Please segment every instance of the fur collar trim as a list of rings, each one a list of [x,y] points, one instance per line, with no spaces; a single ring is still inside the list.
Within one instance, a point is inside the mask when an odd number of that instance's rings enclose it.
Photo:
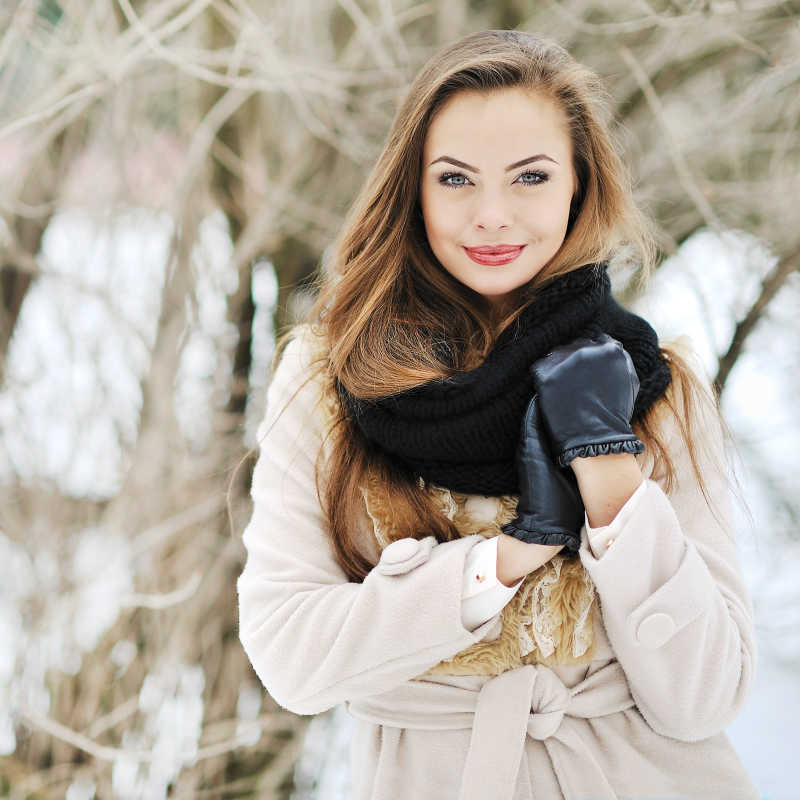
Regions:
[[[476,643],[459,652],[451,659],[442,661],[423,674],[476,674],[497,675],[525,664],[541,663],[549,666],[588,663],[594,655],[595,619],[598,604],[594,583],[580,560],[558,554],[539,569],[527,575],[514,596],[501,612],[502,630],[497,638]],[[433,497],[441,511],[455,524],[461,536],[480,534],[486,538],[499,534],[501,526],[515,517],[518,495],[506,495],[495,497],[460,493],[419,480],[420,489]],[[404,533],[393,531],[391,510],[386,504],[378,481],[369,476],[365,486],[361,487],[368,516],[373,522],[375,538],[381,550]]]

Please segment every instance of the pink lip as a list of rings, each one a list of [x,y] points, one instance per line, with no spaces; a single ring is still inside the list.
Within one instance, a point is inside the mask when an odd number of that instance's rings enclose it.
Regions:
[[[498,245],[496,246],[484,246],[471,248],[465,247],[466,252],[472,260],[478,263],[486,265],[497,265],[509,263],[517,258],[526,245]]]

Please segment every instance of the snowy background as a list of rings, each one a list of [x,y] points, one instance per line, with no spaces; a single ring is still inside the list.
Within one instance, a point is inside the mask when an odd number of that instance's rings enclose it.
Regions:
[[[335,800],[346,795],[348,724],[341,707],[311,719],[279,708],[254,676],[237,636],[235,583],[245,557],[240,535],[249,516],[247,456],[264,404],[276,329],[281,331],[308,308],[307,288],[376,159],[410,79],[437,48],[471,31],[506,28],[535,32],[559,42],[606,83],[614,134],[666,261],[637,305],[664,338],[688,336],[710,376],[740,323],[759,317],[726,381],[721,403],[735,435],[743,497],[737,532],[745,575],[754,600],[760,657],[753,695],[729,733],[766,799],[795,800],[790,770],[798,735],[800,644],[798,425],[795,412],[800,384],[800,243],[794,199],[800,195],[800,10],[782,0],[579,0],[533,1],[303,0],[6,0],[0,11],[0,797],[77,800],[245,797]]]
[[[62,494],[110,499],[119,489],[126,469],[126,446],[135,438],[141,402],[140,380],[146,370],[159,309],[170,226],[167,217],[132,208],[128,213],[100,222],[78,211],[59,213],[48,226],[40,259],[46,270],[26,297],[9,352],[7,382],[0,396],[0,477],[53,484]],[[795,455],[800,449],[800,427],[794,418],[798,385],[798,339],[783,334],[797,310],[800,286],[796,280],[785,287],[748,341],[723,394],[723,408],[737,440],[739,477],[753,518],[742,514],[738,533],[744,568],[756,608],[760,660],[755,687],[746,709],[728,732],[766,799],[795,800],[796,788],[790,774],[800,708],[800,612],[800,549],[792,523],[794,509],[775,498],[799,498]],[[75,674],[125,608],[136,603],[136,575],[146,566],[147,538],[110,537],[90,527],[59,539],[35,530],[23,544],[0,535],[0,754],[13,754],[19,717],[44,720],[52,706],[46,671]],[[710,376],[740,314],[751,304],[774,260],[766,248],[745,234],[700,231],[663,265],[635,309],[652,320],[662,340],[688,335]],[[142,722],[112,757],[115,797],[162,797],[182,766],[197,760],[204,710],[202,696],[206,675],[198,664],[164,664],[147,675],[135,700]],[[221,213],[205,218],[193,259],[197,282],[196,305],[174,382],[174,407],[185,437],[198,452],[208,445],[220,343],[229,333],[224,300],[237,286],[229,265],[232,244]],[[341,706],[312,720],[295,775],[295,800],[346,798],[349,721]],[[255,306],[253,386],[265,387],[274,342],[270,325],[278,285],[270,265],[261,263],[253,284]],[[261,696],[258,686],[243,681],[238,708],[240,745],[255,744]],[[121,675],[138,653],[135,642],[121,637],[109,654]],[[66,795],[71,800],[94,797],[94,785],[78,776]],[[128,750],[158,753],[156,760],[140,761],[125,754]],[[253,408],[247,438],[262,409]],[[177,590],[189,598],[196,587],[190,584]]]

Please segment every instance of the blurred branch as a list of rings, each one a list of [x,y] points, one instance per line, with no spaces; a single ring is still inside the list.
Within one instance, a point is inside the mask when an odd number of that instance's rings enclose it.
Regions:
[[[148,751],[138,751],[130,749],[122,749],[99,744],[88,737],[46,716],[29,709],[23,709],[20,715],[32,725],[52,736],[65,742],[97,759],[112,762],[123,758],[129,760],[141,762],[150,762],[156,759],[158,754]]]
[[[598,35],[613,36],[641,32],[653,28],[683,29],[695,26],[699,23],[708,23],[712,18],[721,17],[741,18],[747,15],[758,16],[774,8],[779,8],[786,4],[781,0],[769,0],[763,3],[749,3],[745,8],[738,2],[719,4],[711,4],[703,11],[688,11],[673,15],[653,13],[625,21],[600,23],[588,22],[572,12],[557,0],[547,0],[548,5],[562,15],[581,32]]]
[[[141,607],[156,610],[162,610],[186,601],[195,593],[201,582],[203,575],[199,572],[194,572],[184,585],[168,593],[160,594],[144,594],[134,593],[122,598],[121,605],[125,608]]]
[[[375,26],[371,22],[354,0],[337,0],[340,6],[344,9],[355,25],[360,39],[363,44],[370,52],[376,63],[384,70],[392,70],[394,66],[381,41],[381,31]]]
[[[75,765],[70,762],[66,762],[52,765],[46,768],[25,774],[18,779],[12,778],[10,796],[10,800],[29,800],[48,785],[64,781],[69,781],[76,771]]]
[[[672,162],[681,184],[709,228],[717,232],[722,228],[718,218],[692,176],[685,159],[674,139],[660,99],[654,88],[650,79],[638,60],[628,47],[619,44],[617,50],[630,69],[646,99],[662,131]]]
[[[800,270],[800,249],[799,249],[778,263],[764,280],[759,295],[744,317],[737,324],[729,347],[725,354],[719,359],[717,373],[714,380],[717,390],[721,394],[728,378],[737,360],[742,352],[747,338],[753,331],[766,310],[770,302],[785,283],[792,273]]]
[[[119,748],[103,745],[47,716],[29,709],[22,709],[21,716],[34,726],[50,735],[67,743],[102,761],[112,761],[124,760],[145,763],[156,761],[161,757],[159,753],[151,751],[135,750],[131,748]],[[246,745],[252,741],[254,729],[262,733],[271,726],[265,726],[263,721],[270,722],[276,716],[285,716],[279,713],[264,715],[264,719],[240,721],[238,725],[239,733],[232,738],[215,743],[181,755],[182,760],[190,763],[211,758]]]
[[[113,85],[108,81],[100,81],[93,84],[82,86],[78,89],[60,97],[55,101],[38,110],[22,116],[0,129],[0,138],[9,137],[21,129],[43,120],[53,117],[64,109],[68,109],[78,101],[83,100],[84,104],[81,109],[85,108],[85,100],[92,101],[101,95],[103,91]],[[57,127],[64,127],[59,124]]]
[[[251,96],[251,92],[228,90],[220,98],[199,123],[192,137],[182,168],[181,174],[175,182],[172,201],[168,205],[172,208],[181,209],[191,196],[198,172],[206,163],[210,149],[221,128],[230,118]]]
[[[138,696],[133,696],[124,701],[107,714],[95,718],[90,725],[83,733],[88,737],[94,739],[101,734],[117,725],[138,711],[139,700]]]
[[[186,529],[207,521],[222,512],[225,507],[225,493],[220,494],[198,503],[148,528],[137,535],[131,537],[131,553],[133,557],[153,548]]]

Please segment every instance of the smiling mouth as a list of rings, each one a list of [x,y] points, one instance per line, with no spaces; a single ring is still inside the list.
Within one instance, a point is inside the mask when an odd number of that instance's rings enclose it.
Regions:
[[[497,265],[509,263],[517,258],[526,245],[498,245],[496,246],[484,246],[472,248],[464,247],[465,252],[475,262],[486,265]]]

